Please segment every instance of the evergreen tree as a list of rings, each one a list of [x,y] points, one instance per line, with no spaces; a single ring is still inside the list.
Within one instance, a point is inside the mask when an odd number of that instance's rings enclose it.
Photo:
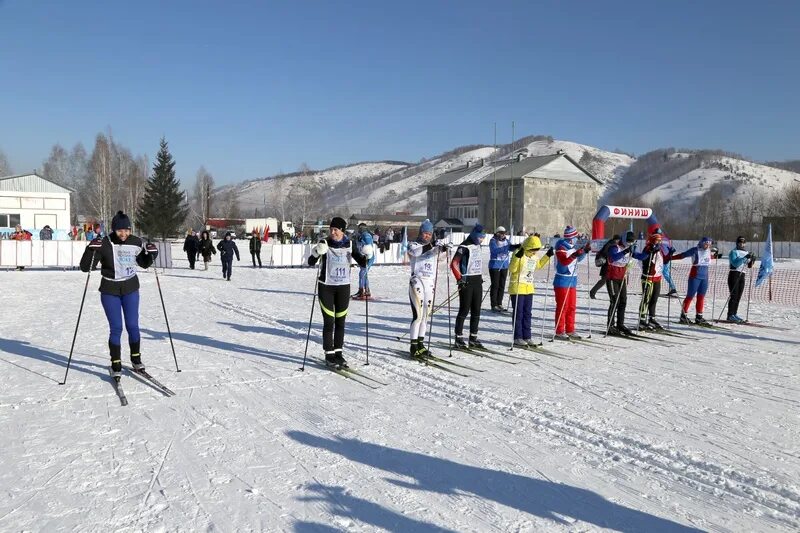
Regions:
[[[177,233],[187,217],[188,209],[184,192],[179,189],[180,184],[175,175],[175,162],[170,154],[166,140],[162,138],[160,142],[160,148],[153,169],[153,173],[147,182],[144,197],[137,211],[136,219],[141,232],[149,236],[158,236],[164,239]]]

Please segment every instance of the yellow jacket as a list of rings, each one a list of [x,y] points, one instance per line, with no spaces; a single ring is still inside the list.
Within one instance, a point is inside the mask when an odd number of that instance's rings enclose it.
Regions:
[[[551,258],[540,251],[535,253],[532,257],[528,257],[524,252],[528,250],[541,249],[541,244],[540,239],[535,236],[530,236],[524,241],[520,250],[512,256],[509,269],[509,279],[510,279],[508,291],[512,295],[525,295],[532,294],[536,291],[533,282],[533,275],[536,269],[540,269],[548,263]]]

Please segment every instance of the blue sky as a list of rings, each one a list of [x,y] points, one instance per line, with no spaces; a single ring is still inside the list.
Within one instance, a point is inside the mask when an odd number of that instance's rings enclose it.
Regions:
[[[90,151],[96,133],[109,129],[122,144],[153,159],[161,136],[167,137],[183,182],[191,185],[199,165],[205,165],[220,184],[296,170],[303,161],[314,169],[363,160],[416,160],[465,144],[492,143],[495,121],[500,142],[510,142],[512,119],[518,135],[539,134],[639,154],[659,147],[722,148],[759,160],[800,158],[800,3],[791,1],[744,2],[736,1],[605,2],[403,1],[200,1],[0,0],[0,146],[17,172],[40,167],[54,142],[70,147],[80,140]]]

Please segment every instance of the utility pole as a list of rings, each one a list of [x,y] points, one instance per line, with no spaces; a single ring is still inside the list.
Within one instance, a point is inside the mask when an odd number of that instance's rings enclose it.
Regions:
[[[512,121],[511,152],[510,177],[511,188],[510,199],[510,222],[509,231],[511,232],[511,236],[513,237],[514,231],[514,177],[513,173],[514,151],[515,123],[516,122]]]
[[[494,166],[493,175],[493,192],[492,196],[493,200],[493,229],[496,229],[497,225],[497,186],[496,173],[497,167],[496,163],[497,159],[497,134],[496,121],[494,124],[494,143],[493,162]]]

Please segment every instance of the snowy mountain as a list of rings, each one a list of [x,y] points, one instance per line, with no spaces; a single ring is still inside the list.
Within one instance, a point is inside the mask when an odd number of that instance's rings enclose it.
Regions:
[[[615,187],[607,189],[606,199],[612,201],[616,198],[640,198],[648,205],[659,204],[677,214],[687,215],[695,208],[698,201],[710,191],[729,202],[760,196],[766,197],[771,196],[788,186],[800,182],[799,173],[749,161],[737,155],[716,151],[679,151],[669,149],[651,152],[640,157],[616,183]]]
[[[272,209],[277,195],[305,189],[315,191],[329,209],[338,209],[344,212],[400,211],[423,215],[426,210],[426,185],[444,172],[482,159],[499,158],[524,149],[531,156],[553,154],[561,149],[605,182],[613,184],[620,178],[635,160],[628,155],[615,153],[568,141],[562,141],[543,136],[531,136],[516,141],[514,145],[486,146],[477,145],[458,148],[415,164],[391,161],[357,163],[319,171],[315,170],[253,180],[220,188],[214,193],[218,196],[228,194],[232,189],[238,199],[242,214],[252,216],[255,209]]]

